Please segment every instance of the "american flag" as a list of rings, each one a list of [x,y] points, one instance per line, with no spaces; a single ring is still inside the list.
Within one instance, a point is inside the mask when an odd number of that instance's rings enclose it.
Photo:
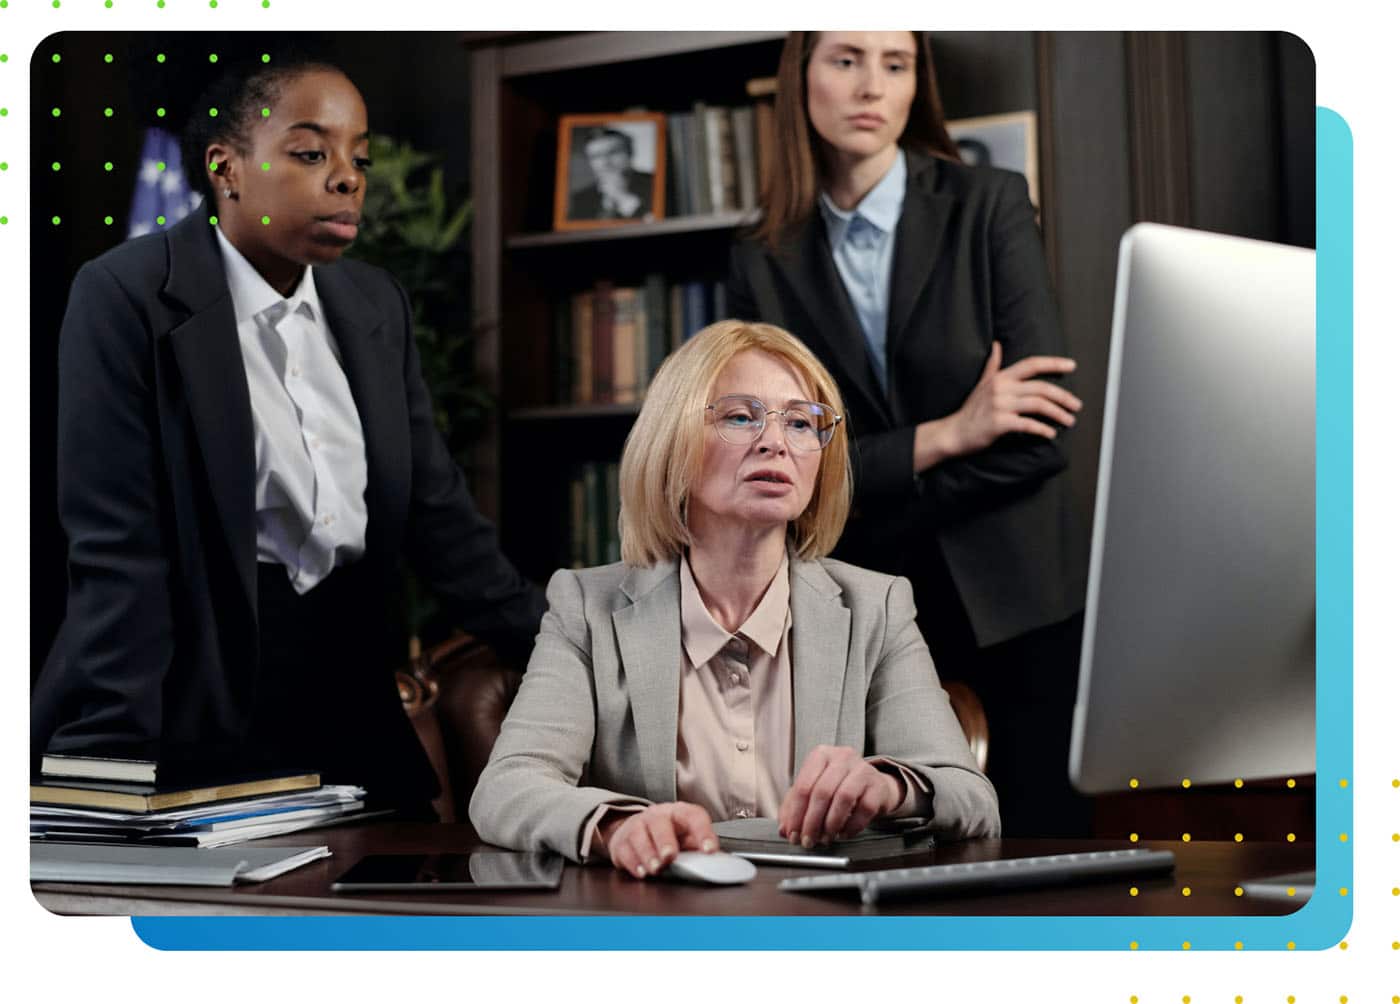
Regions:
[[[128,221],[127,237],[132,238],[172,226],[200,205],[202,197],[191,189],[182,170],[179,143],[175,137],[160,128],[151,127],[146,130]],[[157,222],[163,216],[164,222]]]

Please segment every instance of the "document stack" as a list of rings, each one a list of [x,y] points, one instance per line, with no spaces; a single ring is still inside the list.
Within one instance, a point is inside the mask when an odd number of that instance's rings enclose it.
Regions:
[[[363,809],[365,789],[350,785],[322,785],[317,773],[280,771],[269,774],[216,777],[206,773],[199,777],[185,771],[158,780],[160,770],[154,761],[45,756],[42,777],[30,786],[30,840],[49,842],[90,842],[215,847],[338,822]]]

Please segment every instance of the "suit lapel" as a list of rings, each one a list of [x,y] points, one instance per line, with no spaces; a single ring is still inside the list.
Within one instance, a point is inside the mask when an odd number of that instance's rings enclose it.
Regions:
[[[181,377],[216,509],[243,589],[251,608],[256,612],[255,458],[251,406],[233,308],[220,254],[203,206],[167,233],[169,271],[163,293],[187,307],[191,315],[167,334]]]
[[[679,683],[678,676],[682,650],[680,628],[680,591],[677,561],[672,561],[628,573],[620,588],[634,603],[613,613],[612,619],[622,661],[624,682],[632,709],[646,797],[658,803],[675,800],[675,769],[678,728]]]
[[[951,196],[935,193],[935,187],[939,165],[936,159],[910,152],[906,154],[910,172],[900,219],[896,230],[894,258],[892,264],[889,317],[887,331],[887,357],[891,360],[910,323],[916,305],[932,275],[954,202]]]
[[[385,335],[386,321],[379,309],[360,291],[343,265],[319,266],[313,271],[317,290],[340,355],[365,438],[367,469],[366,506],[370,516],[367,532],[367,553],[379,554],[385,533],[400,523],[409,475],[410,447],[407,437],[407,424],[402,413],[402,368],[389,349]]]
[[[790,555],[792,569],[790,602],[791,614],[794,738],[794,770],[799,768],[809,751],[817,745],[833,744],[836,740],[850,641],[850,610],[840,602],[840,588],[818,562],[800,560]]]
[[[835,361],[836,367],[848,377],[843,385],[848,395],[852,388],[865,399],[866,409],[881,415],[886,423],[892,424],[893,418],[888,402],[879,386],[866,351],[865,339],[860,323],[833,262],[820,210],[813,209],[795,245],[795,254],[782,251],[770,255],[777,271],[791,288],[809,319],[808,329],[823,344],[819,354]]]

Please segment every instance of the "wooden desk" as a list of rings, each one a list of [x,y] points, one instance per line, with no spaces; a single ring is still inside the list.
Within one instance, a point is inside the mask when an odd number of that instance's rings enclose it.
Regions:
[[[1105,883],[939,900],[911,899],[862,908],[856,895],[821,896],[784,893],[775,888],[780,878],[813,873],[808,869],[761,867],[755,881],[738,887],[702,887],[662,880],[637,881],[604,866],[566,866],[561,888],[554,892],[401,894],[339,894],[328,891],[332,881],[363,856],[376,853],[466,852],[483,846],[469,825],[375,822],[269,838],[261,843],[279,846],[328,844],[334,855],[265,883],[228,889],[35,883],[32,888],[39,903],[55,913],[120,915],[311,914],[794,915],[1239,915],[1286,914],[1301,906],[1234,896],[1234,888],[1242,880],[1313,868],[1312,844],[1200,842],[1145,842],[1139,846],[1169,849],[1178,857],[1175,873],[1167,877],[1112,880]],[[949,843],[927,854],[900,860],[915,864],[958,862],[1132,846],[1126,842],[1006,839]]]

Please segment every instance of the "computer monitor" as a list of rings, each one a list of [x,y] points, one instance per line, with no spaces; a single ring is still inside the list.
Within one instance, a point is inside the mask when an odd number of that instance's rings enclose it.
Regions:
[[[1079,681],[1069,764],[1071,782],[1084,793],[1125,791],[1131,777],[1147,788],[1315,773],[1315,253],[1310,250],[1152,224],[1128,229],[1120,247]]]

